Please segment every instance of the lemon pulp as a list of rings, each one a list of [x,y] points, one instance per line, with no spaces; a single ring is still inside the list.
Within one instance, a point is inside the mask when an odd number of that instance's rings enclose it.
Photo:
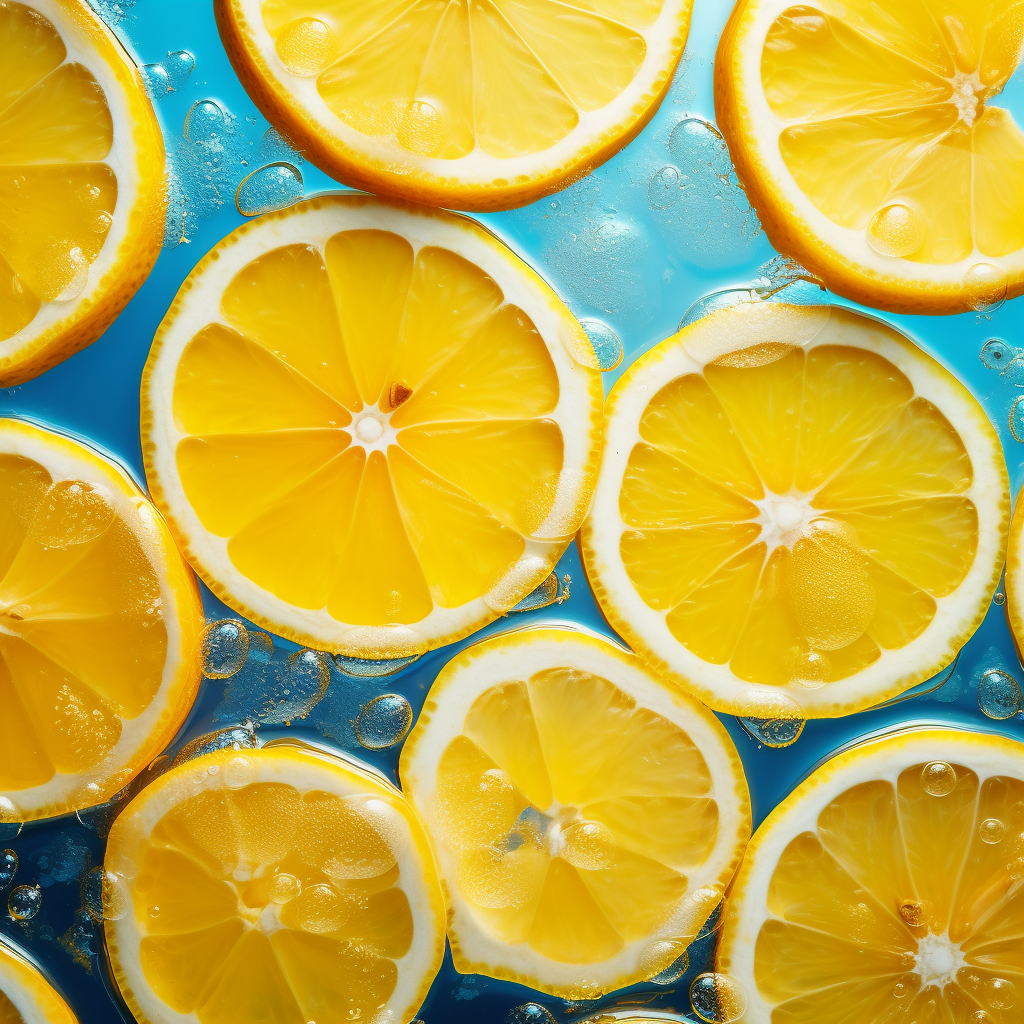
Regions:
[[[117,176],[107,160],[113,144],[113,123],[104,92],[89,68],[68,58],[67,47],[55,27],[34,8],[11,0],[0,3],[0,61],[6,70],[0,90],[0,340],[10,338],[33,321],[43,303],[72,300],[85,289],[91,264],[98,258],[111,226],[118,193]]]

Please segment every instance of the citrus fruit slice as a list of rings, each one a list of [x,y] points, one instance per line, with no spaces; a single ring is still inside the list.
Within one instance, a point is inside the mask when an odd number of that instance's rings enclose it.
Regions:
[[[1010,526],[1005,565],[1005,609],[1012,636],[1019,655],[1024,645],[1024,565],[1024,511],[1021,504],[1021,493],[1018,493]]]
[[[160,252],[164,225],[164,153],[161,133],[137,69],[101,20],[81,0],[5,0],[0,5],[0,65],[5,68],[0,94],[0,387],[28,380],[97,339],[141,285]]]
[[[194,651],[204,622],[196,581],[181,558],[162,520],[136,485],[112,462],[81,444],[30,424],[0,419],[0,687],[0,820],[26,821],[102,803],[120,789],[162,750],[186,717],[198,689],[199,669]]]
[[[969,5],[930,0],[884,5],[867,0],[793,5],[783,0],[740,0],[719,44],[715,67],[715,109],[739,175],[772,243],[816,273],[836,292],[877,307],[904,312],[943,313],[985,308],[1024,290],[1024,136],[1009,110],[997,105],[998,96],[1020,60],[1024,13],[1014,0]]]
[[[511,980],[568,999],[591,998],[658,974],[679,958],[717,904],[736,867],[750,833],[750,804],[742,767],[729,735],[707,709],[643,667],[637,658],[606,642],[568,629],[530,629],[492,638],[460,653],[439,675],[400,757],[402,785],[424,817],[434,842],[449,908],[449,938],[457,971]]]
[[[297,642],[358,657],[391,658],[416,654],[470,633],[516,604],[548,575],[585,515],[595,481],[602,416],[602,382],[586,334],[557,297],[528,267],[474,223],[451,214],[384,203],[364,195],[317,198],[245,225],[219,244],[187,280],[157,333],[143,379],[143,445],[150,485],[189,559],[219,597],[251,619]]]
[[[475,210],[505,209],[529,203],[586,174],[632,139],[650,119],[669,86],[686,41],[693,0],[455,0],[362,0],[345,4],[332,0],[218,0],[215,9],[224,45],[243,83],[261,110],[327,172],[353,186],[418,202]]]
[[[718,976],[726,1002],[738,1009],[745,1003],[744,1024],[845,1024],[851,1020],[981,1024],[1011,1024],[1020,1020],[1024,981],[1020,950],[1023,933],[1020,880],[1024,877],[1024,745],[999,737],[948,730],[921,730],[876,740],[841,754],[825,764],[774,809],[756,833],[726,903],[718,955]]]
[[[141,791],[112,826],[106,854],[106,939],[115,978],[136,1019],[144,1024],[253,1024],[270,1021],[280,1024],[411,1021],[443,959],[445,910],[428,841],[409,802],[380,776],[317,751],[288,743],[255,750],[215,752],[181,764]]]
[[[998,436],[978,402],[943,367],[885,324],[841,308],[758,302],[738,305],[709,314],[641,357],[617,382],[608,400],[605,451],[594,507],[582,533],[585,566],[607,619],[637,652],[718,711],[763,718],[835,717],[873,705],[927,678],[948,664],[981,622],[1000,575],[1008,523],[1008,480]]]
[[[4,940],[0,938],[0,1023],[5,1024],[77,1024],[77,1019],[64,1000],[53,987],[27,959]]]

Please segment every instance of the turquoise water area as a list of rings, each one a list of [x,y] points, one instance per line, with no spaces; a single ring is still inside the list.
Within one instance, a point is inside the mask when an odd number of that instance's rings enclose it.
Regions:
[[[562,192],[525,209],[479,217],[550,282],[588,329],[609,365],[622,345],[623,364],[605,375],[607,388],[631,360],[673,332],[700,300],[725,289],[773,288],[785,275],[734,177],[714,121],[711,82],[715,47],[731,6],[726,0],[696,0],[689,45],[672,89],[653,121],[635,142],[596,172]],[[100,341],[28,384],[0,391],[0,414],[25,417],[81,437],[115,456],[144,483],[138,428],[140,377],[151,339],[182,281],[207,250],[251,215],[341,186],[300,158],[257,112],[231,69],[218,37],[209,0],[92,0],[144,69],[165,132],[171,196],[165,248],[151,277]],[[574,545],[530,608],[503,618],[475,636],[401,667],[330,659],[253,630],[243,655],[237,629],[220,629],[199,701],[168,754],[181,758],[212,744],[250,745],[289,733],[348,751],[394,776],[402,737],[437,673],[456,651],[485,635],[537,623],[576,625],[613,638],[587,587]],[[101,809],[26,827],[0,826],[0,930],[30,952],[70,1001],[83,1024],[132,1022],[107,976],[100,934],[98,888],[105,832],[115,808]],[[843,720],[761,725],[722,716],[745,763],[757,821],[832,752],[880,732],[926,723],[1022,735],[1021,669],[997,594],[986,620],[952,667],[905,698]],[[1002,438],[1014,494],[1024,478],[1024,297],[985,314],[935,318],[882,315],[955,372],[982,402]],[[689,985],[709,964],[715,937],[711,928],[682,962],[657,980],[593,1003],[568,1004],[501,981],[455,974],[449,958],[420,1015],[426,1024],[577,1021],[595,1009],[635,1004],[690,1015]],[[1024,75],[1019,70],[997,101],[1024,123]],[[232,614],[206,591],[204,597],[211,622]]]

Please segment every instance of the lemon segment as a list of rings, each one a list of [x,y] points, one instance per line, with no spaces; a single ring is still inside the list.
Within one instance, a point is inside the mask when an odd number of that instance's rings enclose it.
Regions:
[[[922,730],[870,742],[838,756],[816,772],[771,813],[754,837],[725,908],[717,968],[745,988],[749,1024],[837,1024],[848,1019],[851,1004],[874,1020],[908,1014],[908,1020],[1010,1022],[1019,1018],[1020,959],[1015,950],[1021,935],[1016,895],[1024,866],[1024,782],[1020,772],[1022,745],[1005,739],[946,730]]]
[[[761,717],[827,717],[849,713],[892,696],[944,667],[979,624],[999,576],[1008,512],[1008,482],[998,437],[979,405],[950,374],[891,329],[847,310],[756,302],[710,314],[643,357],[620,379],[609,398],[604,462],[594,507],[583,531],[583,557],[601,606],[617,630],[646,658],[718,710]]]
[[[0,1023],[5,1024],[77,1024],[77,1019],[62,997],[27,958],[5,940],[0,940]]]
[[[0,549],[0,704],[0,820],[31,820],[101,803],[122,787],[166,746],[187,714],[198,688],[199,669],[193,652],[204,622],[196,583],[152,505],[118,467],[79,443],[22,422],[0,419],[0,526],[4,539]]]
[[[719,901],[750,833],[749,802],[741,765],[729,738],[707,710],[644,670],[634,657],[607,643],[569,630],[526,630],[484,641],[453,659],[438,678],[401,756],[401,779],[433,837],[451,913],[449,935],[457,970],[511,980],[566,998],[591,998],[658,973],[679,957]]]
[[[1024,592],[1022,592],[1022,564],[1024,564],[1024,514],[1021,510],[1021,495],[1018,493],[1010,526],[1005,565],[1005,612],[1014,642],[1019,652],[1024,638]]]
[[[162,240],[165,199],[161,180],[164,160],[162,136],[137,70],[105,25],[86,5],[60,0],[34,0],[29,4],[6,0],[0,6],[0,57],[6,70],[0,99],[0,381],[6,386],[27,380],[96,339],[129,300],[155,262]]]
[[[448,643],[510,608],[546,577],[583,519],[594,485],[602,412],[600,373],[579,354],[595,359],[582,329],[550,290],[491,236],[462,218],[353,196],[318,199],[248,225],[222,243],[188,280],[155,339],[143,386],[143,431],[147,471],[154,493],[185,550],[214,591],[247,616],[298,641],[360,657],[399,657]]]
[[[870,3],[792,5],[776,0],[746,0],[734,9],[716,58],[716,112],[740,174],[772,242],[816,272],[837,292],[869,304],[896,311],[941,313],[986,308],[1024,289],[1024,133],[997,98],[1019,62],[1024,13],[1008,0],[957,11],[934,0],[883,11]]]
[[[668,87],[687,38],[691,0],[597,0],[573,4],[552,0],[393,0],[340,4],[322,0],[223,0],[214,6],[225,46],[245,86],[270,119],[287,130],[322,167],[348,184],[418,202],[476,210],[521,206],[558,189],[604,161],[638,133],[654,113]]]
[[[134,799],[111,830],[104,864],[110,880],[106,934],[114,975],[136,1018],[148,1024],[197,1021],[201,1024],[237,1024],[270,1020],[286,1024],[363,1020],[411,1020],[441,965],[444,949],[444,909],[429,845],[415,814],[399,792],[374,773],[314,750],[287,743],[252,751],[220,751],[174,768]]]

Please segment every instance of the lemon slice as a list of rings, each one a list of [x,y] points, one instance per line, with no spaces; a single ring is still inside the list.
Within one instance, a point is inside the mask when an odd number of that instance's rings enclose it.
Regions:
[[[1021,493],[1018,493],[1010,526],[1005,565],[1005,611],[1012,635],[1019,654],[1024,643],[1024,585],[1022,581],[1024,562],[1024,509],[1021,504]]]
[[[717,710],[758,717],[829,717],[847,714],[893,696],[945,667],[980,623],[1000,577],[1009,513],[1008,480],[998,437],[977,401],[942,367],[890,327],[848,310],[758,301],[711,313],[643,356],[619,380],[608,399],[605,451],[594,507],[582,533],[585,564],[603,611],[634,650]]]
[[[425,203],[475,210],[505,209],[529,203],[586,174],[632,139],[650,119],[667,90],[687,38],[692,0],[461,0],[356,0],[218,0],[215,9],[225,47],[242,81],[266,117],[292,137],[314,161],[338,179],[367,190]]]
[[[28,959],[0,938],[0,1023],[5,1024],[77,1024],[77,1019],[64,1000]]]
[[[726,904],[718,956],[719,980],[732,1005],[746,1007],[743,1024],[847,1024],[851,1021],[916,1021],[925,1024],[1014,1024],[1021,1019],[1024,979],[1020,950],[1024,931],[1020,909],[1021,880],[1024,876],[1024,745],[1003,738],[948,730],[925,730],[879,739],[841,754],[822,767],[773,810],[754,836]]]
[[[450,214],[392,205],[361,195],[315,199],[243,226],[215,248],[188,278],[157,334],[143,379],[143,441],[149,484],[190,560],[217,595],[249,618],[297,642],[358,657],[391,658],[416,654],[466,635],[513,606],[547,577],[584,517],[595,483],[602,415],[602,384],[586,334],[553,292],[516,257],[474,223]]]
[[[197,693],[200,672],[194,651],[204,622],[196,581],[181,558],[162,520],[136,485],[110,461],[75,441],[22,422],[0,419],[0,685],[0,820],[31,820],[102,803],[122,787],[163,749],[183,722]]]
[[[115,978],[136,1019],[144,1024],[266,1024],[306,1024],[310,1022],[407,1022],[413,1018],[443,960],[445,911],[428,841],[411,806],[383,777],[319,752],[288,743],[252,751],[217,751],[174,768],[138,795],[112,826],[106,853],[106,939]]]
[[[987,308],[1024,290],[1024,134],[997,97],[1020,61],[1024,14],[1015,0],[970,5],[928,0],[886,5],[864,0],[793,5],[779,0],[740,0],[722,37],[715,64],[715,108],[739,175],[772,243],[813,270],[835,291],[868,304],[895,311],[941,313]]]
[[[104,23],[81,0],[5,0],[0,6],[0,64],[4,69],[0,95],[0,387],[28,380],[97,339],[139,288],[158,256],[162,242],[165,201],[163,183],[164,153],[161,133],[138,71]]]
[[[507,979],[569,999],[591,998],[658,974],[679,958],[717,904],[736,867],[750,833],[750,804],[742,767],[730,737],[708,710],[650,672],[633,656],[606,642],[566,629],[531,629],[493,638],[459,653],[439,675],[400,757],[402,785],[424,817],[436,848],[449,907],[449,938],[457,971]]]

